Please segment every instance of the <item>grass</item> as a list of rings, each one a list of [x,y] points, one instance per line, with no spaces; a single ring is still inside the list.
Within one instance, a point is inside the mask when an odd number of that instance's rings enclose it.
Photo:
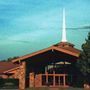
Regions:
[[[67,88],[53,88],[46,87],[42,88],[28,88],[24,90],[86,90],[82,88],[71,88],[73,87]],[[1,90],[19,90],[17,89],[0,89]],[[89,88],[89,90],[90,90],[90,89]]]
[[[52,88],[48,87],[45,87],[41,88],[29,88],[25,90],[85,90],[82,88],[71,88],[73,87],[69,88]]]

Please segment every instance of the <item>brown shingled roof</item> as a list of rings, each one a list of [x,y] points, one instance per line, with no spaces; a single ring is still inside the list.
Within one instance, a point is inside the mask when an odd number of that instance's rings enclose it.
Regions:
[[[11,62],[2,62],[1,60],[0,65],[0,74],[4,73],[8,70],[10,70],[15,68],[19,66],[18,64],[14,64]]]

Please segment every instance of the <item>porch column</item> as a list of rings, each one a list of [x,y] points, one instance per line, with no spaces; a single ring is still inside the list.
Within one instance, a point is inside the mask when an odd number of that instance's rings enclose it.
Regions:
[[[48,84],[48,72],[46,72],[46,84]]]
[[[46,84],[48,84],[48,67],[49,66],[45,67],[45,71],[46,77]]]
[[[66,76],[65,78],[66,75],[64,73],[63,78],[63,82],[65,88],[66,82]]]
[[[60,75],[59,77],[59,87],[60,85]]]
[[[41,87],[42,85],[42,75],[41,74],[37,74],[36,76],[35,74],[35,87]]]
[[[29,75],[29,87],[34,87],[35,85],[34,73],[35,72],[31,72]]]
[[[55,71],[53,71],[53,86],[55,86]]]
[[[25,90],[25,77],[26,73],[25,75],[26,71],[26,63],[24,62],[22,62],[19,69],[20,73],[19,71],[19,89],[21,90]]]
[[[56,83],[55,82],[55,63],[53,63],[53,84],[54,88]]]

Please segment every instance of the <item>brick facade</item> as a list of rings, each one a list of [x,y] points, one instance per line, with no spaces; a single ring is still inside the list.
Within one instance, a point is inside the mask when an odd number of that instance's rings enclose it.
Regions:
[[[21,66],[20,64],[20,71],[18,75],[19,75],[19,88],[20,90],[24,90],[25,88],[25,81],[26,69],[25,71],[26,67],[26,63],[24,62],[23,61]]]
[[[29,74],[29,87],[34,87],[35,86],[35,82],[33,81],[35,81],[34,76],[34,72],[33,72]]]

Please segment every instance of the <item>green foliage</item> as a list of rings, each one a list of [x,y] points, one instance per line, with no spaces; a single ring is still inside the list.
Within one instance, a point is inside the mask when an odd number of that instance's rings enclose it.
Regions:
[[[9,89],[7,90],[14,88],[12,89],[17,88],[19,87],[19,80],[18,79],[14,79],[10,78],[6,79],[0,78],[0,90],[7,89]]]
[[[18,56],[14,56],[16,57],[10,57],[6,60],[0,60],[0,61],[4,62],[9,61],[7,62],[14,60],[12,59],[16,59],[20,57]]]
[[[80,57],[77,63],[78,63],[78,66],[80,70],[85,77],[85,81],[86,79],[89,83],[90,81],[89,82],[90,69],[90,31],[88,34],[88,39],[86,39],[86,41],[83,45],[82,43],[82,48],[83,50],[80,55]]]

